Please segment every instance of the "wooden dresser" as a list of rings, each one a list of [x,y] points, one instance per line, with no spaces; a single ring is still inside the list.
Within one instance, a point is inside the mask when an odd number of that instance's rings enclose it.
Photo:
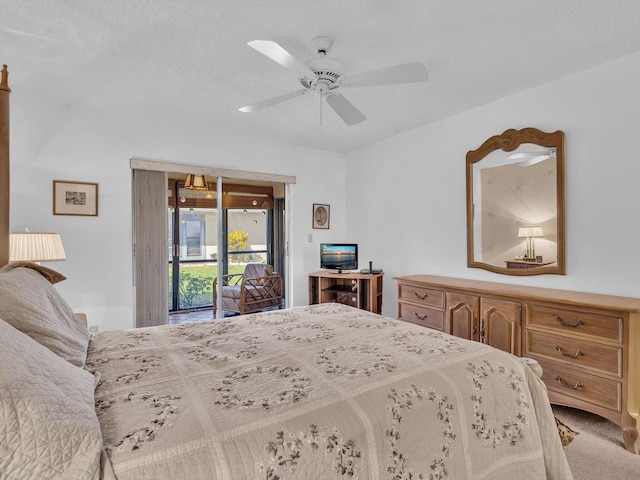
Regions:
[[[426,275],[396,276],[398,291],[398,318],[461,337],[483,342],[516,355],[534,358],[543,366],[543,379],[548,389],[551,402],[586,410],[606,418],[622,428],[625,447],[635,454],[639,454],[638,431],[640,424],[640,299],[505,284]]]

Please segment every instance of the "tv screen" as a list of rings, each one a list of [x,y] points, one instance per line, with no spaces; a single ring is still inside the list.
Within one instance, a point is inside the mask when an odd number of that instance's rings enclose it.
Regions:
[[[320,258],[321,268],[341,271],[344,270],[356,270],[358,267],[358,248],[357,244],[348,244],[344,243],[340,244],[334,243],[329,244],[320,244]]]

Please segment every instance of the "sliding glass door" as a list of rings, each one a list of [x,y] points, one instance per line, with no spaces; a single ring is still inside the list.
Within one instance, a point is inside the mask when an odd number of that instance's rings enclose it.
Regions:
[[[199,188],[186,188],[183,175],[180,179],[168,178],[168,230],[169,264],[169,311],[190,310],[212,306],[211,284],[217,273],[217,234],[218,224],[216,204],[215,179],[208,178]]]
[[[169,311],[209,307],[213,302],[210,278],[223,282],[222,274],[235,262],[240,268],[245,265],[237,259],[239,255],[266,255],[266,259],[282,277],[285,287],[283,292],[291,293],[286,277],[291,264],[287,261],[285,233],[290,229],[284,213],[284,203],[289,191],[288,186],[297,182],[294,176],[260,173],[163,162],[134,157],[130,159],[132,174],[132,215],[133,285],[135,292],[134,315],[136,327],[141,327],[168,324]],[[247,253],[241,253],[236,250],[229,251],[229,232],[228,213],[232,210],[240,210],[244,216],[244,209],[253,214],[258,210],[257,226],[261,214],[265,220],[265,235],[247,235]],[[185,188],[184,182],[194,171],[206,176],[207,189]],[[231,229],[241,225],[232,219]]]
[[[169,258],[169,301],[170,311],[194,309],[212,305],[211,283],[217,274],[217,211],[213,208],[183,208],[169,207],[169,243],[170,247]]]
[[[274,215],[273,185],[248,185],[237,183],[223,183],[222,222],[218,217],[216,184],[208,178],[206,190],[185,189],[183,177],[169,180],[168,223],[169,269],[169,312],[194,310],[213,306],[212,283],[220,268],[223,274],[242,274],[247,263],[253,262],[270,264],[279,269],[273,260],[283,257],[284,245],[277,244],[273,239],[284,239],[283,232],[277,234],[274,230]],[[218,258],[218,228],[222,228],[221,258]],[[284,198],[277,202],[278,208],[282,208]]]

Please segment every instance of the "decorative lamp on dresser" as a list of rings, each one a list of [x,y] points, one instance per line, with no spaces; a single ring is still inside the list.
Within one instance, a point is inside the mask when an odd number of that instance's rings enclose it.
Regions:
[[[397,314],[399,319],[415,323],[461,337],[485,343],[520,356],[530,357],[538,361],[543,368],[542,378],[546,385],[551,402],[585,410],[606,418],[622,428],[625,448],[635,454],[639,454],[638,433],[640,422],[640,299],[607,295],[558,290],[426,275],[396,276],[398,292]]]

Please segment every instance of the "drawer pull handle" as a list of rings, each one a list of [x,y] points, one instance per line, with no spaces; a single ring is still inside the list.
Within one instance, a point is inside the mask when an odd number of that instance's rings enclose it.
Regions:
[[[418,319],[423,321],[427,319],[428,315],[426,315],[428,314],[420,315],[416,312],[414,312],[415,317]]]
[[[578,350],[575,354],[572,354],[564,352],[560,346],[556,344],[555,349],[564,356],[572,358],[577,358],[580,356],[584,355],[582,351]]]
[[[556,321],[560,323],[563,326],[568,327],[575,328],[579,326],[584,325],[584,322],[581,320],[577,320],[579,321],[575,324],[570,324],[563,321],[561,317],[557,316],[556,319]]]
[[[419,293],[415,291],[413,292],[414,296],[415,296],[421,300],[425,300],[428,296],[428,294],[421,294],[423,295],[417,294]]]
[[[560,385],[566,388],[572,389],[576,389],[583,386],[580,382],[576,382],[575,385],[572,386],[563,381],[558,375],[555,375],[554,378]]]

